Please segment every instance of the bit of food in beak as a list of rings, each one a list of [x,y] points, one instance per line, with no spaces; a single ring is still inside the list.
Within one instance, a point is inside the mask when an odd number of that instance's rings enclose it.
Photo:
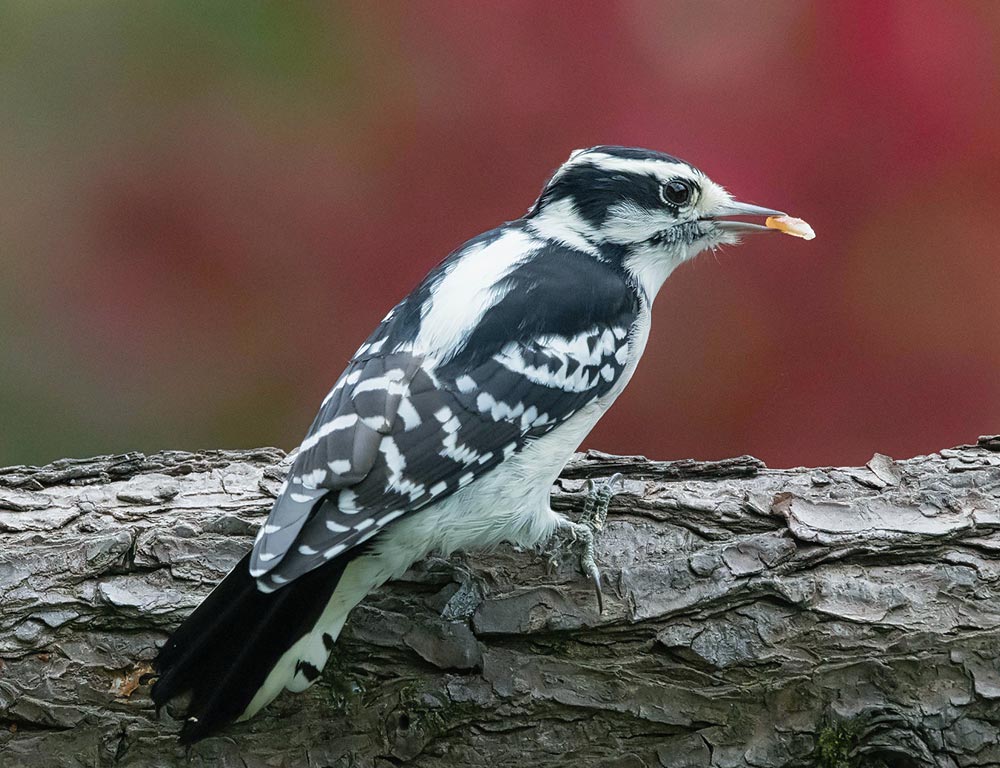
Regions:
[[[810,240],[815,238],[815,233],[811,226],[803,220],[785,215],[778,216],[769,216],[765,222],[766,227],[790,235]]]

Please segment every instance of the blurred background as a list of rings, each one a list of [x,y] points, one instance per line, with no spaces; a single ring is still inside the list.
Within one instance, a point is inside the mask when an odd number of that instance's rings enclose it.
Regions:
[[[614,452],[709,459],[750,452],[774,466],[864,463],[875,450],[901,458],[966,442],[1000,427],[1000,2],[892,2],[671,2],[351,3],[21,2],[0,4],[0,465],[132,450],[296,445],[349,356],[381,317],[438,261],[467,238],[524,213],[548,175],[574,148],[603,143],[647,146],[693,161],[742,200],[784,209],[811,222],[819,236],[813,243],[772,236],[702,258],[674,274],[658,298],[649,349],[628,391],[584,445]]]

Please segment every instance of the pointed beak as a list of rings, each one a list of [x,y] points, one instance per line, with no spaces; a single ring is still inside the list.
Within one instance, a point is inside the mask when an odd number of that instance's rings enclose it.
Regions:
[[[716,228],[726,233],[745,234],[768,232],[779,231],[762,225],[748,222],[728,220],[728,217],[738,217],[751,216],[755,217],[786,216],[784,212],[755,205],[735,201],[718,207],[706,218],[713,221]]]

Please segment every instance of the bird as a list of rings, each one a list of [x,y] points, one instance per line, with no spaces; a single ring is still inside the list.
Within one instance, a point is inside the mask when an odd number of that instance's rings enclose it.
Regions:
[[[553,539],[578,551],[580,568],[601,590],[593,543],[614,490],[608,482],[592,491],[587,514],[577,522],[550,509],[549,491],[564,465],[629,382],[647,344],[654,298],[671,272],[701,252],[739,243],[743,235],[781,230],[737,218],[784,217],[783,212],[738,201],[694,166],[669,154],[638,148],[602,145],[571,152],[523,216],[470,239],[433,268],[413,291],[393,307],[359,348],[322,402],[251,549],[157,651],[152,698],[158,709],[183,694],[189,695],[178,739],[189,745],[256,714],[283,690],[302,691],[317,681],[351,610],[368,594],[430,554],[485,550],[506,542],[530,549]]]

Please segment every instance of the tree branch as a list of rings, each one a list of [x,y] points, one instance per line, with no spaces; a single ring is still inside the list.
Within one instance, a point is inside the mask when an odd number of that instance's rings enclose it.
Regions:
[[[624,473],[626,490],[613,500],[607,529],[597,543],[608,607],[599,617],[591,587],[568,563],[549,575],[537,553],[511,550],[425,561],[355,609],[320,683],[302,695],[284,695],[260,716],[196,746],[188,758],[175,742],[177,724],[153,712],[146,679],[155,648],[247,549],[283,476],[280,450],[139,453],[0,470],[0,765],[7,766],[492,766],[986,766],[1000,760],[1000,440],[993,439],[900,462],[876,454],[866,467],[774,470],[747,456],[718,462],[654,462],[593,452],[573,459],[552,494],[555,508],[573,512],[581,503],[586,479]]]

